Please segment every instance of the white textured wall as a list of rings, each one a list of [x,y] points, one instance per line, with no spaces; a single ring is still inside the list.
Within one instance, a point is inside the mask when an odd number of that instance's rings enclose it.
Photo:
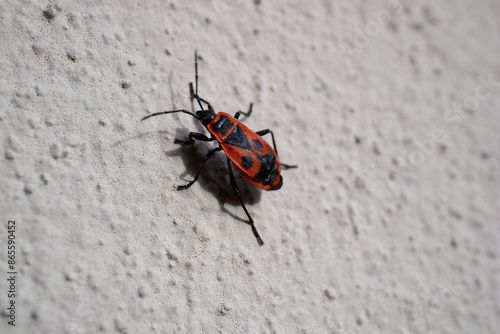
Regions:
[[[500,333],[499,257],[500,221],[500,1],[280,1],[23,1],[0,2],[0,115],[1,259],[0,302],[3,316],[7,314],[7,220],[16,219],[16,328],[0,320],[1,333],[331,333]],[[139,122],[147,113],[189,107],[188,83],[194,79],[193,52],[199,51],[200,92],[217,110],[233,113],[254,102],[254,114],[244,122],[255,130],[271,128],[275,133],[281,159],[300,168],[283,172],[285,186],[277,192],[263,192],[239,180],[246,203],[266,244],[259,247],[230,188],[223,153],[207,163],[199,183],[180,193],[174,188],[192,177],[202,157],[215,144],[198,142],[193,148],[177,146],[172,140],[203,129],[187,115],[170,115]]]

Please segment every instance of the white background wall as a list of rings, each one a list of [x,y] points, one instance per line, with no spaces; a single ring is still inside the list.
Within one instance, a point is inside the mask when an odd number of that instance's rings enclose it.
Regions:
[[[7,273],[7,220],[16,220],[16,328],[0,320],[1,333],[215,333],[500,333],[499,257],[500,139],[500,3],[496,1],[245,1],[24,1],[0,2],[0,137],[1,237],[0,266]],[[177,146],[172,140],[203,129],[188,115],[168,115],[139,122],[147,113],[190,107],[188,83],[194,80],[193,50],[199,52],[200,92],[219,111],[234,113],[254,102],[254,114],[243,122],[253,129],[273,129],[282,161],[300,168],[283,172],[284,187],[276,192],[261,191],[238,179],[243,196],[266,245],[259,248],[228,182],[224,154],[210,160],[197,185],[178,193],[175,187],[192,178],[203,155],[215,144],[198,142],[193,148]],[[0,279],[0,306],[6,316],[7,280]]]

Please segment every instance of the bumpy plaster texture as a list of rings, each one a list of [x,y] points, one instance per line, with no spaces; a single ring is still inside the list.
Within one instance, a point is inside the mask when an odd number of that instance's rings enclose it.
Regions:
[[[1,333],[403,333],[499,333],[500,146],[500,5],[498,1],[225,1],[22,1],[0,2],[0,115],[1,259],[2,277],[7,271],[7,221],[16,220],[16,328],[1,317]],[[201,159],[214,143],[200,143],[184,148],[172,142],[202,128],[188,115],[167,115],[139,122],[148,113],[190,107],[188,83],[194,80],[193,50],[199,52],[200,92],[219,111],[234,113],[254,102],[254,114],[243,120],[251,129],[273,129],[282,161],[300,166],[284,172],[284,187],[276,192],[259,191],[238,178],[242,194],[266,244],[259,248],[228,181],[223,153],[208,161],[197,185],[178,193],[176,186],[192,178]],[[1,315],[8,315],[7,280],[0,279]]]

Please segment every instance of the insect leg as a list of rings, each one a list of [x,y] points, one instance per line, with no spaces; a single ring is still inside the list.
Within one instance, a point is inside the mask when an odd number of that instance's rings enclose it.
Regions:
[[[192,132],[190,132],[188,136],[189,137],[189,141],[185,141],[177,139],[174,140],[174,143],[185,144],[193,144],[194,142],[194,140],[205,141],[212,141],[216,139],[212,138],[209,138],[206,136],[200,133]]]
[[[258,233],[253,221],[253,220],[247,210],[241,198],[240,193],[235,180],[231,165],[231,160],[228,158],[227,160],[230,179],[232,186],[235,191],[240,202],[249,220],[248,224],[251,225],[251,226],[253,233],[261,247],[264,244]]]
[[[278,153],[275,142],[274,136],[272,131],[268,129],[266,129],[256,132],[257,135],[262,136],[267,134],[270,133],[272,138],[273,146],[277,156],[278,154]],[[281,162],[281,166],[287,169],[290,168],[297,168],[297,165],[289,165],[282,163]]]
[[[183,190],[188,188],[197,181],[199,177],[204,163],[216,152],[222,150],[222,148],[218,147],[217,147],[205,155],[197,172],[195,176],[194,180],[190,181],[189,183],[185,185],[181,185],[177,187],[177,190]]]
[[[252,112],[253,103],[250,103],[249,109],[247,113],[240,111],[237,112],[234,117],[237,119],[238,119],[241,114],[245,115],[245,116],[249,117]]]

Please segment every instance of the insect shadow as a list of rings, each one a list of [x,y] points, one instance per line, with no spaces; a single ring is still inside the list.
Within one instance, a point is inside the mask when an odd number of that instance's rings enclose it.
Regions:
[[[216,153],[204,163],[199,179],[195,184],[199,184],[204,189],[210,193],[217,199],[223,211],[233,215],[224,208],[224,204],[240,207],[238,198],[231,184],[227,168],[227,157],[222,150]],[[203,157],[212,149],[216,147],[213,143],[208,143],[196,142],[192,145],[188,145],[172,144],[179,147],[166,152],[166,156],[180,156],[187,170],[179,176],[179,184],[173,185],[174,187],[185,184],[192,180],[201,164]],[[249,183],[244,179],[233,169],[238,187],[242,196],[243,201],[247,204],[255,204],[259,202],[261,198],[261,189],[254,186]],[[175,138],[185,140],[188,136],[189,131],[179,128],[176,132]],[[240,218],[239,209],[235,214],[234,218],[244,221],[247,220]],[[179,191],[192,191],[192,188]]]

